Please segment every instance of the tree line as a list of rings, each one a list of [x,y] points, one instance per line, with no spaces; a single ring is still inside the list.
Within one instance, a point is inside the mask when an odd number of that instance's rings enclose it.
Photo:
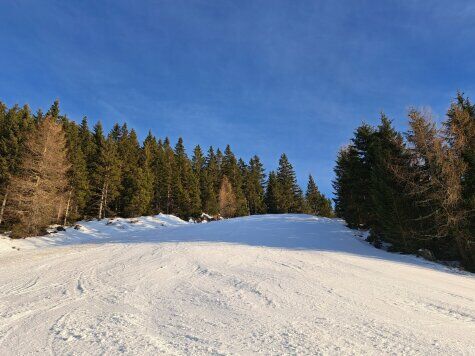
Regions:
[[[336,160],[334,187],[335,193],[335,210],[337,215],[345,219],[350,227],[370,229],[369,240],[377,246],[385,242],[390,244],[392,250],[407,253],[415,253],[421,249],[428,250],[439,260],[461,260],[466,269],[475,270],[475,106],[460,92],[448,110],[446,118],[440,128],[433,122],[429,113],[413,109],[409,110],[409,130],[403,134],[395,130],[390,121],[385,115],[381,116],[380,124],[376,127],[364,124],[357,128],[349,145],[341,149]]]
[[[228,144],[223,151],[210,147],[205,153],[199,145],[194,148],[190,159],[187,154],[181,137],[173,147],[169,139],[158,139],[150,132],[141,144],[134,129],[129,129],[126,124],[117,124],[106,134],[101,123],[97,122],[91,130],[85,117],[79,124],[60,113],[59,102],[55,101],[46,114],[40,110],[34,115],[28,106],[20,107],[16,104],[10,108],[0,102],[0,228],[5,231],[10,229],[13,237],[35,236],[43,233],[49,224],[69,224],[81,219],[115,217],[131,217],[161,213],[173,214],[185,219],[196,218],[204,213],[229,217],[269,213],[308,213],[325,216],[333,216],[331,202],[318,189],[313,177],[309,177],[307,191],[305,196],[297,183],[295,172],[285,153],[280,156],[278,169],[267,174],[257,154],[247,162],[236,157]]]

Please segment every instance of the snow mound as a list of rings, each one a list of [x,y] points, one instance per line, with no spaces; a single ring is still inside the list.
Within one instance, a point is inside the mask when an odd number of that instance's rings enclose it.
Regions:
[[[188,224],[176,216],[163,214],[154,216],[150,216],[135,218],[118,218],[77,222],[74,227],[68,227],[63,231],[54,232],[44,236],[34,237],[23,239],[11,239],[5,236],[0,236],[0,253],[11,252],[20,249],[28,250],[56,246],[95,243],[134,242],[134,236],[141,235],[153,236],[157,233],[156,229],[176,227]]]

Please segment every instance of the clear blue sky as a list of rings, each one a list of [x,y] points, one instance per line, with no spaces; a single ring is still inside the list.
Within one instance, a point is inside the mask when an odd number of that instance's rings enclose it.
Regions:
[[[108,129],[116,121],[126,121],[143,138],[150,128],[157,137],[169,136],[173,142],[182,135],[189,153],[195,144],[224,147],[229,142],[235,153],[247,160],[254,152],[261,157],[267,169],[275,169],[280,152],[286,152],[297,171],[300,184],[305,186],[307,174],[312,173],[323,192],[330,195],[334,160],[339,147],[348,142],[355,127],[363,121],[376,124],[380,111],[386,112],[400,129],[405,129],[405,112],[409,106],[429,106],[438,120],[442,119],[451,99],[459,88],[471,97],[475,91],[475,3],[471,1],[298,1],[260,0],[212,1],[40,1],[0,1],[0,99],[9,105],[28,103],[35,110],[39,107],[47,109],[56,98],[60,99],[63,112],[76,121],[86,115],[92,123],[100,119]]]

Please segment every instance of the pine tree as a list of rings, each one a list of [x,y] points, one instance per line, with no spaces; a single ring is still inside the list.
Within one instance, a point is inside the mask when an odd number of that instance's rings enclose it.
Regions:
[[[200,146],[198,145],[194,148],[193,152],[192,161],[192,167],[194,172],[199,176],[200,176],[203,171],[205,167],[205,158],[202,151]]]
[[[122,163],[122,180],[121,185],[122,189],[121,196],[121,211],[124,216],[131,217],[140,216],[143,212],[147,210],[150,205],[152,197],[151,177],[146,181],[144,168],[141,164],[141,148],[134,128],[128,134],[126,129],[119,142],[119,152]]]
[[[199,176],[194,173],[192,165],[186,154],[182,138],[179,138],[175,151],[176,155],[177,168],[179,172],[188,201],[182,209],[185,213],[184,217],[196,217],[200,215],[202,211],[201,209],[200,186]]]
[[[412,243],[411,238],[415,233],[412,227],[412,221],[414,217],[414,213],[417,209],[414,204],[404,185],[399,182],[395,174],[400,167],[409,167],[409,158],[404,145],[402,136],[391,126],[391,121],[382,113],[381,121],[374,136],[374,141],[369,152],[372,163],[370,181],[370,193],[374,218],[371,227],[371,233],[370,240],[377,245],[382,240],[391,243],[394,250],[409,252],[413,252],[415,247]]]
[[[11,179],[11,196],[12,204],[10,209],[15,221],[12,231],[12,237],[34,236],[42,233],[48,225],[59,220],[64,213],[65,201],[65,195],[67,188],[67,173],[69,166],[67,161],[66,142],[62,128],[52,117],[47,117],[39,122],[37,128],[27,136],[25,151],[19,172]]]
[[[140,157],[140,161],[141,177],[139,189],[140,203],[139,215],[145,215],[154,214],[158,212],[155,208],[155,185],[157,180],[155,173],[155,162],[158,157],[158,146],[155,138],[149,130],[148,135],[144,141]]]
[[[160,154],[158,164],[158,180],[160,183],[159,187],[160,193],[159,191],[160,199],[161,203],[160,204],[161,210],[168,214],[172,212],[174,204],[173,187],[173,183],[176,175],[175,170],[175,155],[172,148],[171,148],[169,139],[167,138],[163,142],[163,147]]]
[[[120,189],[121,169],[117,142],[110,136],[106,139],[104,136],[102,125],[99,121],[94,128],[94,133],[91,142],[96,159],[91,167],[90,176],[90,180],[91,196],[89,205],[90,207],[89,211],[91,215],[101,219],[107,216],[118,214],[117,200],[120,194]],[[114,205],[113,209],[109,208]]]
[[[219,191],[221,182],[220,164],[212,146],[210,146],[207,155],[205,162],[205,167],[207,178],[213,186],[215,196],[218,196]]]
[[[55,120],[58,120],[60,111],[59,102],[58,98],[57,100],[54,101],[54,102],[48,111],[46,115],[47,117],[51,117]]]
[[[447,119],[444,124],[444,135],[451,149],[456,157],[464,163],[464,170],[461,177],[463,206],[462,207],[465,215],[459,226],[460,233],[465,236],[459,244],[467,246],[461,248],[467,250],[465,260],[466,267],[475,271],[475,170],[475,105],[472,104],[469,99],[464,97],[462,93],[458,93],[455,103],[453,102],[447,114]]]
[[[262,214],[266,212],[266,208],[264,200],[264,195],[265,177],[266,179],[265,171],[261,162],[258,156],[255,156],[250,159],[248,167],[244,178],[245,182],[245,195],[248,202],[249,208],[249,212],[251,215],[258,214]]]
[[[186,154],[182,138],[179,139],[175,147],[175,164],[176,169],[175,186],[175,210],[178,215],[185,218],[193,216],[198,216],[201,212],[201,202],[200,197],[199,182],[194,174],[191,164]]]
[[[210,147],[208,151],[207,155],[204,161],[204,166],[202,176],[201,189],[202,211],[208,214],[214,215],[218,214],[219,210],[218,198],[219,186],[219,170],[215,153],[213,147]]]
[[[237,160],[231,149],[228,144],[225,150],[224,155],[221,161],[221,173],[224,178],[225,175],[232,185],[234,194],[236,198],[236,215],[239,216],[248,215],[249,211],[246,199],[244,194],[243,187],[243,179],[240,168],[238,164]]]
[[[80,127],[73,122],[63,118],[62,122],[66,137],[67,144],[68,160],[70,163],[70,170],[68,171],[68,175],[70,190],[68,194],[68,199],[64,223],[66,223],[69,218],[74,221],[83,217],[85,213],[85,209],[90,195],[90,190],[88,174],[88,170],[86,158],[82,150],[80,131]]]
[[[8,203],[10,192],[10,180],[12,176],[18,174],[21,164],[24,152],[25,142],[29,133],[34,127],[34,121],[29,108],[26,104],[22,109],[16,105],[9,109],[2,103],[0,103],[0,198],[0,225],[5,221],[4,216]]]
[[[198,181],[199,187],[201,207],[201,212],[208,212],[210,202],[208,201],[211,197],[216,201],[216,197],[214,194],[212,182],[208,178],[206,168],[206,160],[204,156],[200,146],[198,144],[194,149],[193,153],[192,162],[192,167],[195,177]],[[210,213],[215,215],[217,212],[215,207],[212,207],[213,212]]]
[[[281,192],[280,191],[280,186],[274,171],[270,171],[268,177],[266,186],[265,199],[265,204],[267,208],[267,212],[274,214],[279,213],[279,201]]]
[[[353,170],[354,177],[352,181],[354,198],[360,206],[359,213],[359,224],[361,227],[370,228],[374,222],[375,219],[373,205],[370,188],[371,186],[371,170],[374,163],[370,151],[375,142],[375,130],[370,126],[366,124],[362,124],[356,131],[352,143],[357,155],[357,159],[354,163]]]
[[[335,211],[337,216],[343,218],[351,228],[358,228],[364,226],[364,216],[363,207],[360,203],[359,194],[356,189],[359,189],[358,175],[361,170],[361,163],[359,160],[358,154],[354,146],[350,145],[339,151],[336,162],[335,170],[335,179],[333,183],[335,198]]]
[[[282,213],[300,213],[303,209],[303,194],[300,187],[297,184],[295,172],[286,155],[282,154],[279,161],[279,165],[276,176],[279,186],[279,194],[277,204],[277,210]]]
[[[306,194],[306,206],[310,214],[322,216],[327,217],[332,217],[333,215],[331,204],[330,200],[325,197],[319,190],[311,174],[309,177]]]

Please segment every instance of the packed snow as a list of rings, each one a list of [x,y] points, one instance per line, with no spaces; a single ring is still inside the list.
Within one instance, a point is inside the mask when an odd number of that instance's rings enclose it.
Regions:
[[[159,354],[329,354],[388,354],[475,355],[475,276],[414,257],[388,253],[370,246],[339,220],[302,215],[270,215],[246,217],[202,224],[190,224],[172,216],[159,215],[155,217],[82,222],[75,228],[42,237],[19,240],[0,239],[0,355],[50,354],[73,355],[114,354],[152,355]]]

